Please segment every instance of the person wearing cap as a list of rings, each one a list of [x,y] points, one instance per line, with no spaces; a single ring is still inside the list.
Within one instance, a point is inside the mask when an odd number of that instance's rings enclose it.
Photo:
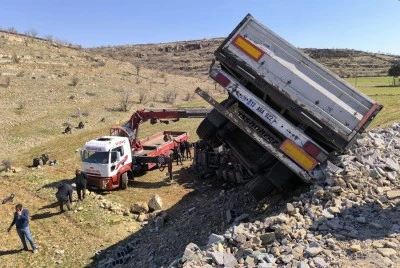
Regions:
[[[86,174],[79,169],[77,169],[76,172],[76,177],[75,181],[76,183],[76,187],[78,198],[80,201],[84,201],[82,200],[85,199],[86,189],[87,182],[86,178]]]
[[[56,197],[59,203],[61,212],[64,212],[64,207],[63,209],[64,203],[67,207],[69,211],[70,210],[72,209],[72,197],[73,189],[71,185],[66,183],[62,183],[58,188],[58,190],[56,194]]]

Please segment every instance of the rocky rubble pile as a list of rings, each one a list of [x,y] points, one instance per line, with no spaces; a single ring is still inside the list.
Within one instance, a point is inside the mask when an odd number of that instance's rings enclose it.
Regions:
[[[379,129],[368,132],[344,155],[333,156],[323,169],[325,177],[312,185],[309,191],[294,198],[292,202],[286,204],[286,211],[274,216],[251,222],[234,223],[223,235],[212,234],[205,249],[201,249],[195,243],[190,243],[186,248],[181,259],[173,263],[170,267],[299,267],[303,268],[310,267],[395,267],[400,260],[398,249],[400,245],[400,187],[399,178],[400,136],[397,135],[400,130],[400,124],[398,123],[387,129]]]

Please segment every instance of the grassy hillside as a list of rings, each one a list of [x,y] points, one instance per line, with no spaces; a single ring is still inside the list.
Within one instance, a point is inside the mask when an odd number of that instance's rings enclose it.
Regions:
[[[209,65],[214,56],[213,53],[222,42],[223,38],[198,40],[170,43],[160,44],[132,45],[94,48],[89,50],[113,58],[129,62],[137,66],[162,70],[166,72],[195,77],[206,77]],[[388,70],[394,61],[400,60],[400,56],[371,53],[361,51],[344,49],[324,49],[304,48],[303,52],[324,65],[341,77],[382,76],[386,76]]]
[[[14,203],[5,203],[0,211],[0,235],[7,242],[0,245],[1,267],[53,267],[57,265],[64,267],[81,267],[89,264],[98,252],[131,237],[142,229],[143,224],[136,222],[132,214],[115,213],[103,208],[106,201],[127,210],[135,201],[147,202],[155,193],[160,195],[167,210],[172,207],[178,214],[190,208],[180,200],[210,198],[207,194],[209,190],[194,191],[192,175],[185,169],[191,164],[187,160],[184,166],[174,167],[174,174],[178,182],[172,185],[166,181],[166,173],[156,170],[137,178],[126,191],[116,191],[90,195],[84,203],[75,203],[74,211],[59,215],[54,195],[59,181],[72,182],[74,170],[79,167],[79,157],[76,151],[85,141],[108,132],[110,126],[121,124],[128,119],[134,110],[145,107],[190,106],[202,106],[206,103],[192,93],[198,86],[208,91],[218,98],[225,96],[205,74],[214,50],[221,40],[217,39],[168,44],[107,48],[103,50],[82,50],[65,46],[58,43],[8,33],[0,32],[0,123],[2,130],[0,156],[0,161],[9,160],[18,168],[17,173],[0,171],[0,197],[4,198],[13,192],[16,196]],[[391,77],[363,78],[347,78],[365,93],[386,106],[370,127],[385,126],[399,119],[399,87],[389,87]],[[37,255],[17,251],[21,246],[16,232],[7,233],[6,228],[10,223],[15,204],[21,202],[31,210],[31,231],[41,251]],[[189,131],[192,140],[196,140],[195,131],[201,119],[187,119],[168,125],[168,129]],[[51,160],[57,160],[58,164],[54,166],[45,166],[39,169],[31,168],[32,159],[44,153],[48,153]],[[163,124],[154,125],[144,124],[140,135],[145,136],[166,128]],[[185,239],[206,238],[212,229],[192,231]],[[74,128],[71,135],[62,134],[67,123],[76,127],[80,121],[85,122],[85,128],[79,130]],[[385,62],[390,62],[393,58],[388,57]],[[366,71],[375,68],[366,66]],[[327,61],[328,66],[336,63]],[[324,55],[320,60],[330,58]],[[181,237],[177,243],[184,241]],[[382,64],[380,68],[387,68]]]

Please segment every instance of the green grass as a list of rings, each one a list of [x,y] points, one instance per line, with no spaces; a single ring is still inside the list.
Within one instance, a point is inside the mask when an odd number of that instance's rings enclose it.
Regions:
[[[358,77],[357,79],[353,78],[346,79],[347,82],[354,86],[362,92],[378,103],[384,106],[382,110],[372,122],[368,128],[382,127],[386,127],[391,125],[391,124],[400,120],[400,81],[398,84],[399,86],[392,86],[393,78],[391,77]]]

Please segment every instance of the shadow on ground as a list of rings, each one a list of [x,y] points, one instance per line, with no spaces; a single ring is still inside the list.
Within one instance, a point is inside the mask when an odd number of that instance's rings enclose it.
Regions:
[[[156,226],[156,223],[148,223],[140,230],[121,241],[103,250],[92,258],[92,262],[86,267],[96,267],[100,262],[112,257],[118,259],[118,252],[125,248],[136,247],[125,257],[136,267],[160,267],[169,265],[178,257],[182,255],[186,246],[190,243],[194,243],[200,246],[206,245],[210,234],[223,234],[228,228],[240,222],[227,221],[227,211],[235,211],[236,216],[249,215],[243,219],[253,221],[264,217],[278,214],[286,209],[286,203],[291,201],[292,196],[296,196],[308,190],[308,186],[300,183],[295,183],[280,193],[275,192],[262,201],[258,201],[246,192],[243,185],[231,184],[226,182],[213,179],[202,180],[196,177],[196,174],[187,169],[174,171],[175,183],[195,189],[183,197],[180,201],[170,208],[164,211],[166,215],[163,226]],[[133,184],[134,187],[153,188],[153,186],[142,183],[143,184]]]

